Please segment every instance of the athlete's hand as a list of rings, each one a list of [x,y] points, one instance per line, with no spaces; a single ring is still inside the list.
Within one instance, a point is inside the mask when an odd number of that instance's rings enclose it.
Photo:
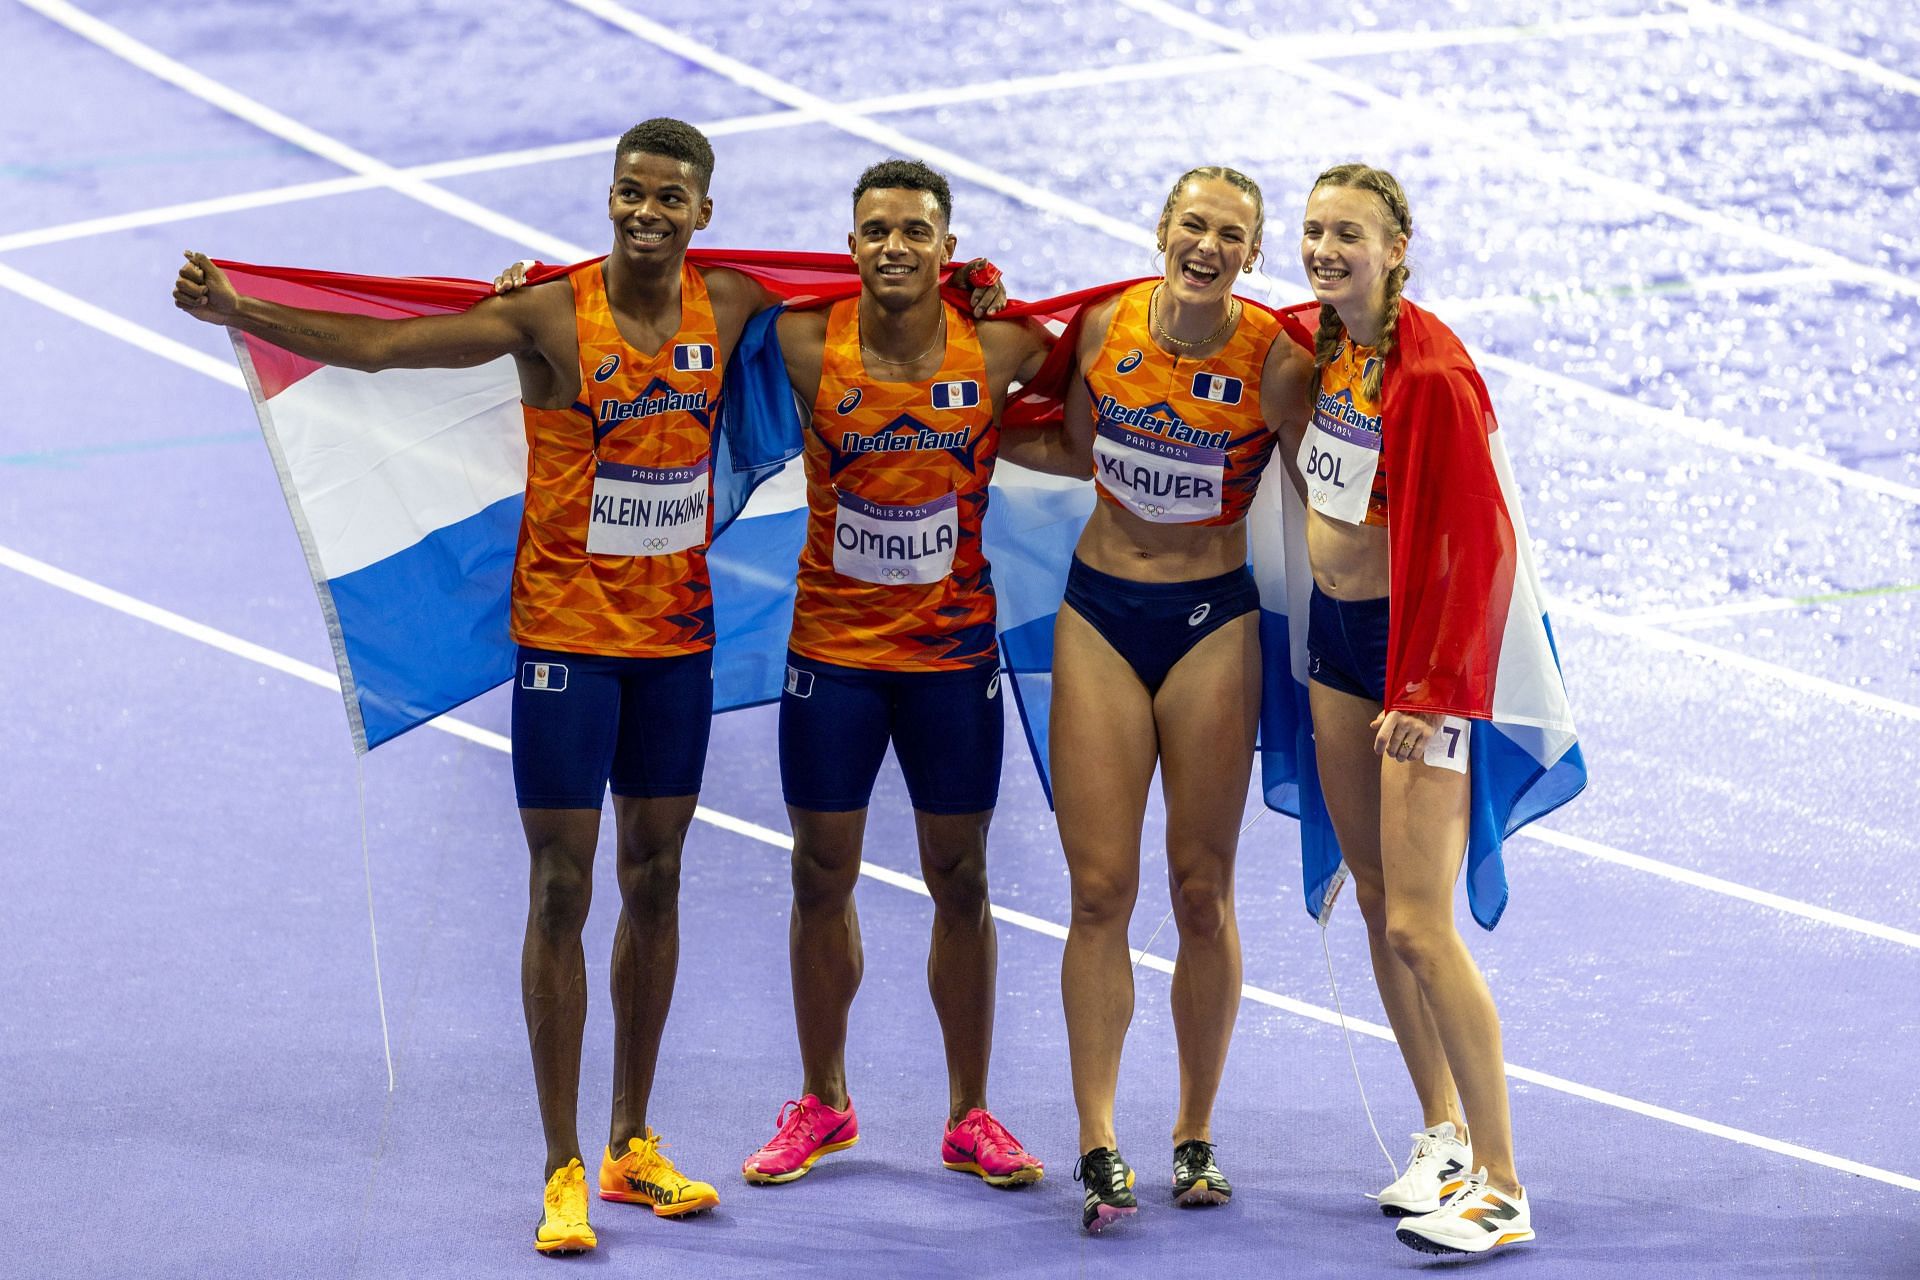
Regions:
[[[1422,713],[1395,711],[1386,711],[1375,717],[1371,725],[1377,731],[1374,746],[1376,754],[1393,760],[1405,762],[1421,759],[1442,717]]]
[[[1001,311],[1007,303],[1007,294],[998,268],[985,258],[973,258],[954,271],[953,282],[964,288],[970,288],[972,313],[977,317],[982,317]]]
[[[185,251],[186,264],[181,267],[177,277],[173,295],[176,306],[197,318],[211,323],[226,324],[232,320],[238,309],[238,296],[222,270],[216,266],[202,253]]]
[[[510,265],[497,275],[493,283],[495,294],[505,294],[523,286],[527,283],[527,275],[530,268],[536,265],[535,260],[520,260]]]

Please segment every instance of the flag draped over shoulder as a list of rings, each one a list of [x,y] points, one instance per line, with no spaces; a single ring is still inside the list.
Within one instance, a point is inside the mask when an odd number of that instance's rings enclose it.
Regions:
[[[1578,794],[1587,781],[1511,468],[1484,383],[1458,338],[1430,313],[1403,301],[1393,354],[1388,357],[1382,413],[1382,460],[1387,482],[1390,595],[1387,709],[1450,714],[1470,720],[1471,807],[1466,874],[1470,909],[1481,926],[1492,929],[1506,906],[1508,890],[1501,854],[1504,838]],[[1263,484],[1249,517],[1255,573],[1261,591],[1264,676],[1260,737],[1263,790],[1269,806],[1300,818],[1305,898],[1309,912],[1324,920],[1342,881],[1342,858],[1320,790],[1308,710],[1305,639],[1311,580],[1305,549],[1305,508],[1291,483]],[[1317,323],[1317,303],[1287,309],[1309,328]]]
[[[511,676],[514,652],[506,608],[526,480],[526,445],[516,372],[510,356],[471,368],[360,372],[307,360],[235,329],[231,336],[305,552],[331,639],[355,749],[363,752],[482,693]],[[463,311],[492,294],[492,286],[467,279],[371,277],[219,262],[239,294],[308,309],[392,319]],[[797,450],[798,441],[764,429],[773,419],[763,413],[727,414],[723,396],[722,430],[716,434],[713,503],[716,532],[742,511],[756,486]],[[837,298],[858,292],[858,275],[845,255],[694,251],[687,256],[699,267],[740,269],[785,298]],[[530,273],[537,284],[574,269],[554,266]]]

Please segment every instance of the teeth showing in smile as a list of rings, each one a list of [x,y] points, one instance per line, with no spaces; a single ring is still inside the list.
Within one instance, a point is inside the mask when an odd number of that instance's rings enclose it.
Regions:
[[[629,232],[630,237],[646,244],[655,244],[660,243],[668,239],[668,232],[664,231],[633,230]]]
[[[1220,275],[1218,269],[1191,262],[1183,265],[1183,273],[1190,279],[1199,284],[1209,284]]]
[[[912,272],[914,268],[908,265],[883,265],[878,268],[880,274],[890,276],[903,276]]]
[[[1346,278],[1349,273],[1343,269],[1328,267],[1316,267],[1313,272],[1316,278],[1323,281],[1332,282]]]

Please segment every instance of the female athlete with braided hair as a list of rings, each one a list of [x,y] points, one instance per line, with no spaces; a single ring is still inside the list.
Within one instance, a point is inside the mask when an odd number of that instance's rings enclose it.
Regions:
[[[1298,433],[1308,400],[1312,363],[1272,313],[1233,297],[1233,284],[1258,255],[1264,215],[1260,188],[1237,170],[1205,166],[1182,175],[1167,198],[1157,228],[1165,272],[1088,306],[1080,321],[1066,400],[1066,435],[1084,476],[1090,456],[1099,498],[1077,546],[1055,632],[1051,733],[1053,795],[1071,882],[1072,913],[1061,971],[1080,1138],[1083,1226],[1093,1232],[1136,1210],[1132,1173],[1116,1150],[1114,1099],[1123,1043],[1134,1005],[1127,930],[1139,888],[1141,828],[1157,764],[1166,810],[1168,881],[1179,939],[1171,1002],[1181,1070],[1171,1193],[1181,1205],[1222,1204],[1232,1191],[1213,1158],[1211,1117],[1241,992],[1241,954],[1233,898],[1235,853],[1254,745],[1261,675],[1257,592],[1247,565],[1246,511],[1282,426]]]
[[[1314,582],[1308,628],[1309,695],[1321,789],[1366,923],[1376,983],[1425,1115],[1409,1168],[1378,1197],[1385,1214],[1405,1218],[1397,1233],[1402,1242],[1431,1253],[1475,1253],[1533,1238],[1528,1207],[1514,1167],[1500,1026],[1491,995],[1453,922],[1452,900],[1468,836],[1470,788],[1463,721],[1439,710],[1483,716],[1453,689],[1456,674],[1432,656],[1403,662],[1401,688],[1388,691],[1389,594],[1411,632],[1428,638],[1485,632],[1487,603],[1471,598],[1477,578],[1457,547],[1430,551],[1444,580],[1390,583],[1390,496],[1381,451],[1384,430],[1416,432],[1436,442],[1439,417],[1483,426],[1484,391],[1457,337],[1403,297],[1411,219],[1404,192],[1390,173],[1348,163],[1322,172],[1311,190],[1303,223],[1302,264],[1321,307],[1315,354],[1315,408],[1291,475],[1305,502],[1307,551]],[[1419,476],[1396,476],[1393,492],[1454,505],[1470,521],[1486,495],[1468,492],[1433,494]],[[1447,448],[1476,438],[1471,428],[1447,437]],[[1393,456],[1436,461],[1419,447]],[[1415,645],[1420,654],[1438,654],[1440,644]]]

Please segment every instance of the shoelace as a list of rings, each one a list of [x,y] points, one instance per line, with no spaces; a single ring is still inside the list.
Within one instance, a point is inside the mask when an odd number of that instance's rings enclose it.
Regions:
[[[1100,1177],[1103,1170],[1109,1192],[1117,1192],[1125,1189],[1124,1177],[1121,1172],[1120,1162],[1115,1154],[1102,1155],[1095,1152],[1082,1155],[1077,1161],[1073,1176],[1075,1180],[1091,1184],[1092,1180]]]
[[[973,1126],[978,1134],[978,1149],[980,1154],[1008,1155],[1021,1150],[1018,1142],[1004,1126],[988,1113],[982,1113]]]
[[[1185,1168],[1203,1173],[1214,1167],[1213,1145],[1202,1140],[1191,1140],[1181,1144],[1178,1153],[1181,1163]]]
[[[1439,1211],[1440,1214],[1457,1215],[1466,1208],[1480,1195],[1487,1185],[1487,1176],[1483,1170],[1468,1175],[1456,1192],[1444,1203]]]

